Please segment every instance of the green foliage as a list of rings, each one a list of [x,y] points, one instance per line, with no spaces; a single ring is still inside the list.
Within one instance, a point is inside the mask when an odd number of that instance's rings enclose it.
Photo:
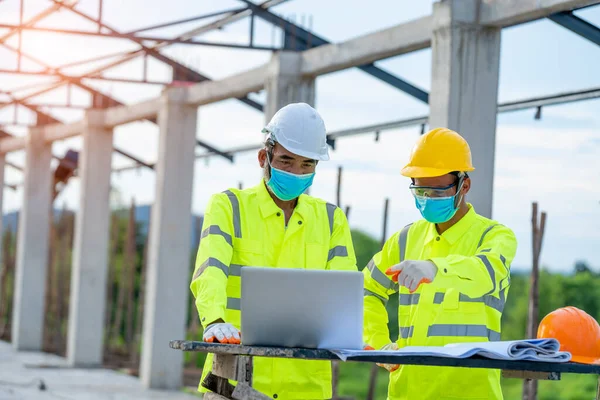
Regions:
[[[360,271],[367,265],[370,260],[376,253],[380,251],[381,247],[380,242],[372,237],[368,234],[360,230],[353,229],[351,232],[354,249],[356,254],[357,266]]]

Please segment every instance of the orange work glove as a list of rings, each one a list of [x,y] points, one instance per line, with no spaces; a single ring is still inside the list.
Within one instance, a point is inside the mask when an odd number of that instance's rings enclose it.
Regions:
[[[204,332],[203,337],[204,341],[209,342],[215,342],[233,344],[240,344],[241,340],[241,334],[239,330],[232,325],[228,323],[215,323],[208,326]]]

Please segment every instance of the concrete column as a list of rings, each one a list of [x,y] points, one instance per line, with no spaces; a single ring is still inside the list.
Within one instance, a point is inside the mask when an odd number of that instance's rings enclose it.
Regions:
[[[302,63],[302,57],[300,52],[281,51],[274,54],[270,62],[268,70],[269,72],[265,84],[265,88],[267,95],[267,99],[264,110],[266,124],[279,109],[288,104],[298,102],[304,102],[313,106],[315,103],[315,78],[303,78],[300,74]]]
[[[484,27],[477,24],[478,14],[478,0],[448,0],[434,3],[434,27],[432,41],[432,87],[430,95],[430,128],[445,127],[458,131],[468,142],[471,149],[473,162],[476,169],[472,174],[472,187],[467,199],[474,205],[477,212],[491,218],[492,209],[497,101],[501,29],[497,28]]]
[[[185,88],[171,88],[163,93],[161,106],[158,116],[158,123],[160,131],[158,157],[156,168],[156,191],[151,217],[149,244],[149,259],[144,313],[143,346],[141,357],[140,376],[145,388],[176,389],[181,386],[183,361],[183,352],[169,349],[169,341],[177,339],[185,338],[190,272],[190,255],[191,207],[197,115],[197,107],[185,105]]]
[[[51,143],[45,143],[41,134],[33,128],[27,136],[26,149],[26,162],[24,174],[22,206],[19,215],[19,225],[17,245],[16,268],[12,331],[12,339],[13,347],[17,350],[25,350],[38,351],[42,349],[44,314],[44,306],[47,272],[50,218],[52,205],[51,192],[52,173],[51,168]]]
[[[97,366],[102,364],[103,356],[103,341],[108,265],[110,213],[109,200],[113,143],[113,130],[104,127],[103,120],[104,112],[98,111],[88,111],[85,118],[85,127],[82,134],[83,146],[78,165],[80,181],[80,206],[76,217],[71,285],[67,350],[67,361],[72,366]]]

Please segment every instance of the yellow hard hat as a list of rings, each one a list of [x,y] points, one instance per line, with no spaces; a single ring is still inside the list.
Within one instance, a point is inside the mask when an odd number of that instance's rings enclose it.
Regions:
[[[421,136],[412,149],[408,164],[401,170],[401,174],[407,177],[414,178],[435,177],[444,175],[454,171],[465,172],[473,171],[475,169],[472,164],[471,154],[469,146],[465,139],[456,132],[446,128],[436,128]]]

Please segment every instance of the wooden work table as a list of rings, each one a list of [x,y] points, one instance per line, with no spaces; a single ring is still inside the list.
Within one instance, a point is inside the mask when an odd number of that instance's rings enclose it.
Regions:
[[[213,368],[212,372],[201,384],[214,392],[205,394],[205,400],[220,399],[249,399],[264,400],[273,398],[258,392],[252,388],[252,357],[269,357],[340,361],[339,357],[331,351],[318,349],[249,346],[239,345],[217,344],[198,341],[175,340],[170,342],[170,348],[185,351],[194,351],[208,353],[214,353]],[[525,361],[495,360],[476,355],[468,358],[456,358],[432,356],[411,356],[393,357],[374,354],[348,357],[347,361],[392,364],[480,368],[501,369],[504,377],[526,379],[560,380],[561,373],[594,374],[599,376],[596,400],[600,400],[600,365],[589,365],[570,362],[565,363],[534,361]],[[235,386],[229,384],[228,379],[238,381]]]

